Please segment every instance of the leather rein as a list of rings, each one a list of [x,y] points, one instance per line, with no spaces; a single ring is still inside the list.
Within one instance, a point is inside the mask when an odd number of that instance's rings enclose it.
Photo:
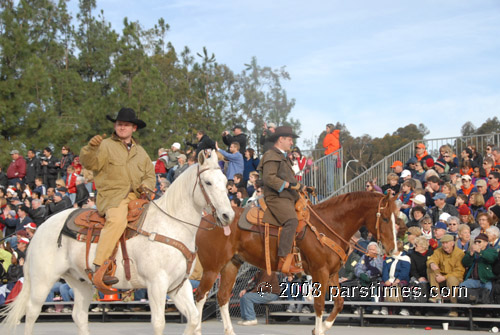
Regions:
[[[216,217],[216,210],[205,189],[201,180],[201,174],[210,168],[206,168],[200,171],[200,167],[198,164],[197,180],[194,185],[192,194],[194,195],[195,190],[197,185],[199,185],[206,202],[211,209],[211,213],[214,218]],[[192,226],[203,230],[210,231],[214,229],[214,227],[208,228],[202,227],[183,220],[175,217],[168,213],[157,204],[153,200],[149,195],[149,193],[155,193],[151,190],[147,188],[146,198],[162,213],[168,217],[184,224]],[[209,220],[202,216],[202,220],[203,220],[215,226],[218,224]]]
[[[319,215],[310,205],[309,201],[307,201],[307,207],[310,211],[310,212],[314,214],[319,221],[325,227],[341,241],[366,255],[368,254],[367,249],[361,247],[356,245],[352,240],[352,239],[348,241],[339,234],[332,229]],[[382,207],[382,200],[385,198],[381,198],[379,202],[376,217],[377,217],[376,224],[377,238],[378,242],[380,238],[380,223],[381,211],[387,207]],[[310,225],[311,230],[315,226]],[[307,194],[303,195],[308,198]],[[319,235],[324,235],[323,233]]]

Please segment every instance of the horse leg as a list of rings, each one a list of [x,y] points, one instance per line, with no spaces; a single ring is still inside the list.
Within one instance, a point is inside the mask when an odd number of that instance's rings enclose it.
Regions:
[[[329,293],[328,282],[328,272],[324,269],[319,271],[312,275],[313,283],[311,288],[311,292],[314,298],[315,322],[315,327],[313,331],[313,335],[325,335],[323,330],[322,319],[324,310],[325,302],[325,296]]]
[[[199,316],[198,324],[195,333],[201,333],[201,328],[203,308],[208,296],[208,294],[214,283],[217,277],[217,273],[212,271],[208,272],[209,271],[204,271],[199,285],[196,290],[195,297],[196,306],[198,310]]]
[[[221,272],[221,275],[219,289],[217,294],[218,302],[220,309],[222,319],[224,326],[224,335],[235,335],[233,327],[231,322],[231,318],[229,312],[229,301],[239,268],[242,264],[235,264],[231,261],[224,266]]]
[[[161,279],[157,277],[147,283],[147,288],[150,308],[151,310],[151,321],[153,326],[154,334],[157,335],[162,335],[165,325],[165,306],[167,291],[166,287],[168,286],[165,279]]]
[[[181,287],[170,295],[174,303],[177,308],[187,319],[187,324],[186,328],[184,332],[185,335],[193,335],[191,334],[201,335],[201,324],[198,328],[199,321],[201,323],[201,320],[198,316],[198,310],[195,305],[193,296],[191,283],[187,280],[185,280]],[[199,331],[196,329],[200,329]]]
[[[336,287],[338,291],[333,290],[329,293],[332,293],[334,302],[334,307],[332,311],[324,322],[323,325],[325,332],[331,328],[337,316],[343,308],[344,303],[344,299],[340,293],[339,277],[338,272],[332,276],[331,281],[331,288]]]
[[[49,293],[54,284],[60,279],[60,275],[56,273],[51,273],[50,267],[45,267],[45,272],[42,265],[41,264],[34,267],[34,269],[30,269],[31,274],[37,273],[36,279],[30,277],[26,283],[25,279],[24,285],[28,285],[27,289],[29,293],[29,297],[26,306],[25,331],[25,335],[32,335],[34,325],[41,311],[41,309],[46,300]]]
[[[74,302],[72,314],[72,318],[77,326],[79,335],[88,335],[90,334],[88,322],[88,310],[92,299],[93,293],[93,287],[90,283],[86,282],[82,282],[70,276],[65,276],[64,278],[68,284],[74,291]]]

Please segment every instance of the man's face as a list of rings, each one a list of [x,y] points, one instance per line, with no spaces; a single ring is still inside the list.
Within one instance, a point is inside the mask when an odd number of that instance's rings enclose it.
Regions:
[[[230,152],[233,153],[234,153],[238,152],[238,149],[235,144],[231,144],[230,147]]]
[[[20,218],[23,218],[27,215],[26,214],[23,210],[19,209],[18,209],[17,213]]]
[[[51,156],[51,152],[47,151],[48,150],[43,150],[43,153],[45,157],[49,158]]]
[[[466,151],[464,149],[461,153],[461,158],[468,158],[468,155]]]
[[[62,199],[63,198],[57,195],[54,195],[54,202],[57,203],[61,201]]]
[[[434,229],[434,234],[437,240],[438,239],[439,239],[445,235],[446,231],[446,230],[441,228],[438,228]]]
[[[466,242],[470,240],[470,230],[466,228],[463,228],[461,232],[460,231],[459,236],[461,240]]]
[[[293,138],[289,136],[283,137],[284,136],[280,137],[278,141],[279,141],[281,145],[281,149],[285,151],[290,151],[293,145]]]
[[[48,188],[47,191],[47,196],[54,196],[55,192],[54,188]]]
[[[490,175],[488,177],[488,184],[494,187],[496,187],[498,184],[498,179],[494,177],[496,176]]]
[[[442,208],[443,207],[445,203],[445,199],[435,199],[435,205],[440,208]]]
[[[203,136],[203,134],[199,133],[198,134],[197,132],[196,137],[199,142]]]
[[[238,135],[242,133],[242,130],[240,128],[236,128],[233,130],[234,134],[234,135]]]
[[[483,195],[487,193],[487,187],[485,186],[477,186],[478,191]]]
[[[438,190],[439,188],[439,184],[431,181],[429,181],[429,184],[433,190]]]
[[[399,165],[398,165],[394,167],[393,168],[393,172],[397,174],[401,173],[403,171],[403,167]]]
[[[454,241],[450,241],[448,242],[443,242],[442,245],[443,250],[448,254],[451,254],[453,251],[455,242]]]
[[[476,239],[474,242],[474,244],[479,245],[481,250],[487,249],[485,248],[488,246],[488,242],[480,239]]]
[[[32,201],[32,208],[36,210],[37,209],[40,207],[40,202],[36,201]]]
[[[15,153],[16,154],[12,154],[11,156],[13,160],[17,160],[19,158],[19,154]]]
[[[464,187],[464,188],[468,189],[469,188],[471,184],[471,180],[467,179],[462,179],[462,183]]]
[[[367,251],[370,257],[376,257],[377,255],[377,247],[374,245],[372,245],[368,247]]]
[[[416,147],[416,151],[417,155],[422,155],[424,152],[424,148],[420,147]]]
[[[130,140],[133,134],[137,129],[137,125],[134,124],[130,122],[120,121],[116,121],[114,124],[114,128],[117,135],[121,140]]]
[[[185,164],[185,160],[181,157],[180,156],[177,160],[179,165],[184,165]]]
[[[33,151],[29,150],[27,153],[28,158],[29,158],[31,159],[35,157],[35,155]]]
[[[271,127],[269,129],[268,127],[268,131],[271,133],[274,133],[275,132],[275,128]]]

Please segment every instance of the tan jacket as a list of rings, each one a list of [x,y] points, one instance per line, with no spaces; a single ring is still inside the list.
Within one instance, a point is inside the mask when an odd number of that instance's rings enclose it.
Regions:
[[[293,218],[297,218],[295,211],[295,203],[299,198],[298,192],[289,188],[282,189],[284,182],[297,183],[291,161],[277,148],[273,147],[264,154],[258,168],[263,173],[264,191],[265,200],[268,206],[268,210],[264,213],[263,221],[273,224],[283,225],[285,221]]]
[[[97,199],[97,207],[100,214],[104,215],[107,210],[118,206],[122,199],[126,198],[129,192],[134,192],[138,196],[140,195],[136,189],[142,184],[153,190],[156,182],[155,177],[154,167],[146,151],[132,139],[133,144],[130,151],[126,147],[115,134],[110,138],[104,139],[99,147],[86,146],[81,149],[80,156],[81,163],[85,168],[93,171],[95,185],[98,192]]]
[[[464,276],[465,270],[462,264],[462,259],[464,256],[464,252],[459,248],[455,246],[451,254],[447,254],[441,247],[435,250],[433,254],[429,258],[427,261],[427,266],[434,262],[439,268],[441,274],[447,278],[452,275],[462,282]]]

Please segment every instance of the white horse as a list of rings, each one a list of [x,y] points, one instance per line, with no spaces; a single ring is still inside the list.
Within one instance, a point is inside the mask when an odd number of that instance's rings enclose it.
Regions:
[[[74,210],[67,210],[50,218],[39,227],[29,246],[24,269],[24,284],[22,290],[16,299],[5,311],[6,317],[3,322],[8,329],[13,330],[20,320],[26,314],[25,335],[32,334],[33,328],[48,294],[54,283],[62,277],[74,289],[75,299],[72,317],[77,326],[79,335],[89,335],[88,318],[88,310],[93,294],[93,286],[85,272],[85,243],[77,241],[66,236],[62,236],[62,246],[58,247],[57,241],[66,218]],[[195,238],[204,208],[214,206],[218,223],[226,231],[234,216],[226,191],[227,180],[218,165],[217,156],[214,151],[207,157],[201,152],[198,158],[200,164],[193,165],[177,178],[164,195],[149,206],[142,229],[148,232],[166,236],[182,242],[191,252],[195,252]],[[165,326],[165,306],[167,291],[180,312],[186,316],[187,324],[184,334],[202,334],[197,328],[199,320],[190,282],[186,278],[187,260],[179,250],[171,246],[156,241],[143,235],[139,235],[127,241],[127,248],[130,260],[131,280],[127,282],[122,264],[122,256],[120,247],[116,257],[117,266],[116,275],[120,281],[113,287],[121,289],[147,288],[152,319],[154,334],[162,334]],[[88,259],[94,259],[96,247],[92,245]]]

